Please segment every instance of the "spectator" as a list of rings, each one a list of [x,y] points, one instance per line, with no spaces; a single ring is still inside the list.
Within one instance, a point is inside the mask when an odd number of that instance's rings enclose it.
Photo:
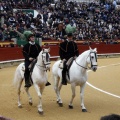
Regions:
[[[116,0],[113,0],[113,5],[115,10],[117,6],[117,4]]]
[[[76,38],[79,40],[78,38],[83,39],[87,39],[89,38],[94,39],[94,36],[101,36],[102,40],[104,41],[106,35],[105,32],[113,32],[113,36],[116,35],[119,39],[120,35],[117,33],[120,33],[120,30],[118,26],[120,26],[120,16],[119,18],[120,11],[114,8],[117,4],[116,0],[112,2],[108,2],[103,0],[101,0],[100,4],[96,2],[86,3],[74,2],[70,2],[62,1],[60,4],[58,0],[53,4],[55,5],[50,5],[51,1],[46,2],[48,1],[31,2],[28,0],[26,6],[26,2],[13,0],[13,1],[6,2],[8,1],[2,1],[0,7],[1,5],[1,11],[0,16],[4,16],[4,24],[6,24],[7,28],[2,31],[3,33],[3,40],[7,40],[12,38],[11,33],[12,32],[14,31],[9,31],[9,26],[14,25],[16,25],[17,31],[16,31],[20,36],[19,32],[22,33],[29,28],[29,30],[33,29],[33,32],[44,39],[56,39],[58,38],[63,39],[65,35],[65,31],[64,31],[67,26],[68,25],[75,26],[77,31],[75,33]],[[18,10],[13,13],[13,8],[25,9],[23,8],[28,8],[39,9],[39,14],[35,17],[30,13],[23,12],[22,10]],[[61,27],[60,22],[62,22],[64,27]],[[7,29],[8,29],[7,34],[6,31]],[[81,33],[79,32],[81,29]],[[54,33],[53,35],[51,34]]]
[[[0,116],[0,120],[12,120],[9,118],[5,118],[7,117]]]
[[[120,115],[116,114],[109,114],[111,115],[106,115],[100,118],[100,120],[120,120]]]
[[[3,33],[1,29],[0,30],[0,41],[3,41]]]

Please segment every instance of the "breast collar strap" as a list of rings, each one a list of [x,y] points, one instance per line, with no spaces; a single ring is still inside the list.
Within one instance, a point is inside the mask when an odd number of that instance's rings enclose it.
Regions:
[[[80,64],[77,63],[76,58],[75,60],[76,64],[81,67],[85,69],[89,69],[85,67],[80,65]]]
[[[41,68],[45,69],[44,70],[45,72],[46,70],[45,66],[41,66],[36,63],[36,66],[40,69],[42,70]]]

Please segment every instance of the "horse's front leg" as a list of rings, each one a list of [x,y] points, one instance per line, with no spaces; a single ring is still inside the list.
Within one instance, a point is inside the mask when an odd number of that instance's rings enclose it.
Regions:
[[[34,86],[39,98],[38,111],[39,114],[43,114],[42,101],[42,93],[44,89],[45,85],[41,87],[40,87],[36,84],[34,84]]]
[[[59,78],[55,77],[54,78],[55,82],[54,80],[54,88],[57,98],[57,102],[61,108],[63,105],[63,104],[62,100],[60,96],[60,91],[62,86],[61,82],[59,86]]]
[[[76,86],[73,82],[71,85],[72,95],[69,105],[69,108],[72,109],[73,109],[73,98],[74,100],[76,93],[75,95],[75,90]]]
[[[84,105],[84,90],[86,83],[84,83],[80,88],[80,94],[81,102],[82,112],[87,112],[87,111]]]
[[[29,105],[32,105],[33,104],[31,95],[30,95],[29,91],[29,87],[25,87],[25,90],[28,96],[29,100]]]

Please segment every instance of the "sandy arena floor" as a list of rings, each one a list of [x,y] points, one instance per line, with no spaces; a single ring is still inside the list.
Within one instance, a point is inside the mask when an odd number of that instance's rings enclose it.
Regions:
[[[61,95],[64,105],[63,107],[59,107],[56,102],[56,95],[53,88],[53,84],[50,86],[46,87],[42,97],[43,97],[43,103],[44,115],[42,116],[38,114],[37,110],[38,98],[36,93],[33,87],[30,88],[30,92],[33,99],[33,106],[29,106],[27,96],[23,86],[25,85],[23,84],[21,92],[21,99],[23,106],[21,109],[17,107],[17,96],[16,89],[12,86],[12,82],[15,70],[17,66],[16,66],[0,69],[0,115],[1,115],[5,116],[14,120],[100,120],[100,117],[109,114],[113,113],[120,114],[120,62],[120,58],[109,58],[107,59],[98,59],[98,66],[100,67],[96,72],[92,72],[92,71],[88,73],[88,82],[93,86],[86,85],[85,92],[84,97],[85,95],[85,105],[88,111],[89,112],[83,113],[82,110],[81,112],[79,91],[80,91],[79,87],[77,87],[76,92],[76,96],[73,103],[74,107],[72,110],[68,109],[68,105],[71,97],[71,90],[70,85],[64,86],[63,87],[61,91]],[[52,79],[52,75],[50,71],[48,74],[50,83],[53,83]],[[103,92],[102,92],[98,90],[103,90]],[[105,66],[103,67],[101,69],[101,66]],[[53,61],[52,64],[54,63]]]

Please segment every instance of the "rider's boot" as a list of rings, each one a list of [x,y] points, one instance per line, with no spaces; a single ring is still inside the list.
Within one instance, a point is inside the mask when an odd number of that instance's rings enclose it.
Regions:
[[[66,72],[62,72],[62,83],[63,85],[67,85]]]
[[[48,86],[52,84],[47,81],[46,85],[44,86]]]
[[[29,79],[29,75],[28,74],[24,74],[25,78],[25,86],[23,87],[30,87],[31,85]]]

